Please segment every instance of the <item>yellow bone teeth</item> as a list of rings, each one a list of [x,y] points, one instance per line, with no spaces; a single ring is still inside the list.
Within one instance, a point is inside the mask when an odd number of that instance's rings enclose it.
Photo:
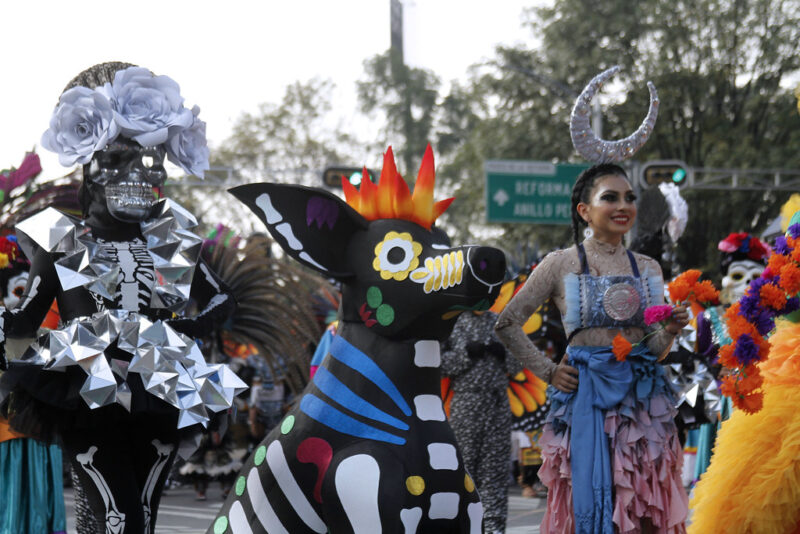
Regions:
[[[461,283],[463,275],[464,263],[464,256],[463,251],[459,250],[442,255],[433,257],[425,258],[424,262],[424,266],[412,272],[411,279],[415,282],[424,284],[423,290],[427,293],[449,288]]]

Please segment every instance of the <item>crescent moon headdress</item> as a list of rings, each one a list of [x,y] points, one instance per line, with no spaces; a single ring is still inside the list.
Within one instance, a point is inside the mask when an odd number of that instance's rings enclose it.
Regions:
[[[653,130],[657,117],[659,102],[657,92],[652,82],[647,83],[650,95],[650,103],[647,115],[642,123],[634,133],[624,139],[616,141],[608,141],[597,137],[591,129],[590,122],[591,101],[603,84],[620,70],[620,66],[614,66],[594,77],[584,89],[577,99],[571,114],[570,131],[574,147],[584,158],[594,163],[618,163],[633,156],[646,142]]]

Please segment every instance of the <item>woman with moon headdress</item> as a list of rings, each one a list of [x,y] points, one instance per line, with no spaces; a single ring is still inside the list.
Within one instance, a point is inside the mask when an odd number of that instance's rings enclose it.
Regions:
[[[578,176],[572,192],[572,215],[575,246],[548,254],[500,315],[495,330],[510,352],[548,383],[552,406],[540,442],[544,461],[538,475],[548,487],[547,510],[540,530],[544,533],[684,532],[688,498],[681,484],[682,454],[673,418],[675,414],[671,394],[659,362],[669,351],[675,336],[688,321],[688,313],[684,305],[674,306],[662,329],[645,326],[645,309],[664,304],[662,272],[656,260],[626,250],[622,242],[636,218],[636,196],[624,170],[617,163],[632,156],[644,143],[654,127],[658,102],[654,86],[649,83],[651,101],[649,113],[640,128],[629,137],[612,143],[595,137],[588,124],[591,99],[602,83],[619,70],[615,66],[594,78],[578,99],[572,112],[571,133],[577,152],[595,164]],[[551,297],[560,311],[568,339],[567,355],[557,366],[531,343],[521,328],[535,309]],[[627,353],[612,347],[627,345]],[[582,226],[585,239],[578,240]]]
[[[194,439],[232,406],[233,397],[245,386],[226,366],[206,364],[194,339],[225,319],[235,307],[234,298],[200,258],[202,239],[189,230],[197,223],[192,215],[169,199],[155,199],[166,178],[164,163],[167,158],[188,173],[200,176],[209,167],[204,122],[197,117],[200,109],[184,107],[178,84],[166,76],[156,76],[146,69],[123,63],[102,63],[79,74],[63,91],[41,144],[58,155],[61,165],[83,164],[83,182],[79,195],[84,217],[78,220],[51,207],[16,225],[19,243],[31,263],[30,277],[20,303],[13,309],[0,308],[0,349],[8,337],[32,337],[55,298],[61,316],[60,326],[34,342],[19,359],[11,361],[0,379],[0,408],[15,430],[49,441],[59,439],[81,482],[98,523],[109,534],[154,532],[161,489],[177,452],[187,457],[194,448]],[[190,298],[198,303],[201,311],[191,318],[182,315]],[[0,368],[5,366],[4,352],[0,352]]]

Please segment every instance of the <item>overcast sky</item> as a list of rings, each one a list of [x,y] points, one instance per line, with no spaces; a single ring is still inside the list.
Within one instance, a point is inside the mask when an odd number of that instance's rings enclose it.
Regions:
[[[390,41],[389,0],[245,0],[207,1],[203,0],[61,1],[1,2],[0,18],[3,22],[0,91],[0,169],[19,165],[26,151],[37,145],[64,85],[80,71],[96,63],[113,60],[126,61],[172,77],[179,83],[187,105],[200,105],[211,145],[219,144],[229,133],[232,122],[244,111],[254,111],[261,102],[279,102],[287,84],[317,76],[332,79],[337,85],[336,101],[344,118],[355,104],[355,82],[363,73],[363,60],[388,49]],[[406,57],[409,64],[431,69],[445,81],[466,78],[468,66],[491,57],[495,44],[531,44],[531,36],[521,25],[523,9],[538,0],[406,0]],[[66,173],[48,152],[39,148],[47,178]]]

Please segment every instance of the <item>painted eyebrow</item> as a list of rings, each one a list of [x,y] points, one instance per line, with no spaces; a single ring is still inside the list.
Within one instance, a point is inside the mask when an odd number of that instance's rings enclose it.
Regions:
[[[635,192],[631,189],[626,190],[621,192],[619,190],[611,189],[607,189],[605,190],[601,190],[599,193],[600,197],[606,194],[625,195],[634,194],[635,196]]]

